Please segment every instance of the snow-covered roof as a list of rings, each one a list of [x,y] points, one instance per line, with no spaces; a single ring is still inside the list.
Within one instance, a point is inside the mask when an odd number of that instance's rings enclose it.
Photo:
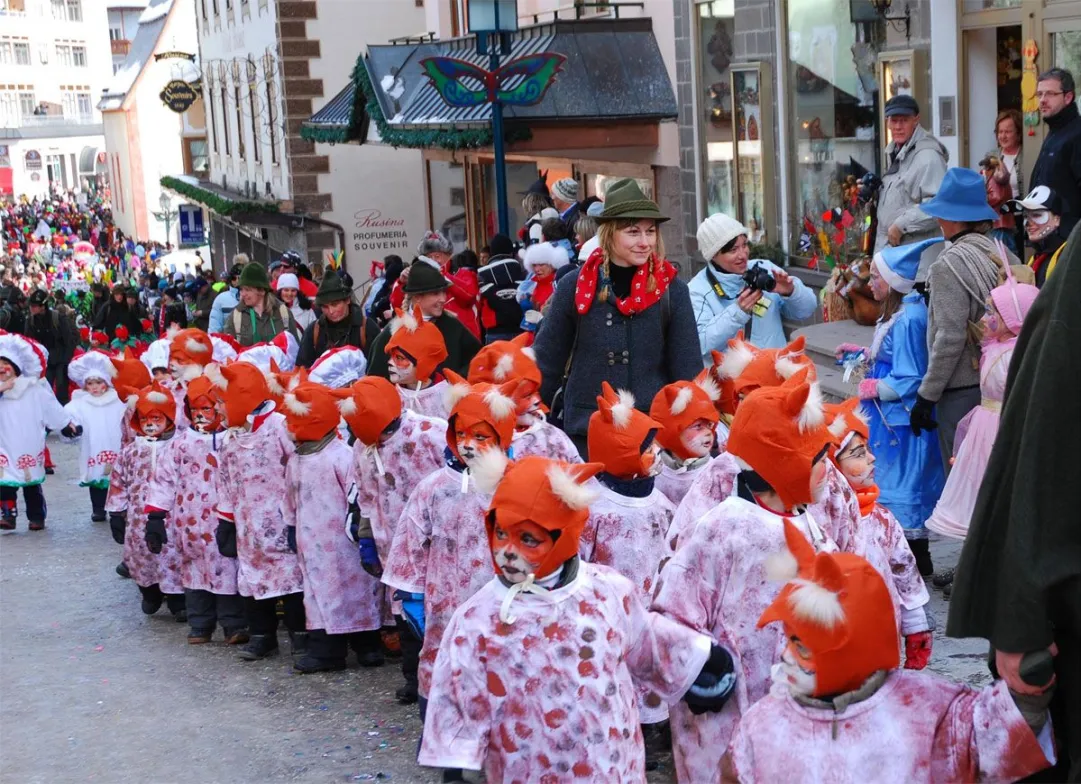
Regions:
[[[100,111],[116,110],[120,108],[139,75],[152,56],[165,25],[174,0],[151,0],[140,16],[138,28],[126,59],[103,92],[103,96],[98,105]]]

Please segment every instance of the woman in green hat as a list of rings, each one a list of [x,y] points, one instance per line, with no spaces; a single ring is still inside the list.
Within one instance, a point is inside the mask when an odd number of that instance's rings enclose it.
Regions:
[[[702,370],[696,327],[687,286],[678,276],[678,268],[666,259],[659,225],[669,219],[645,196],[636,180],[626,178],[612,183],[607,190],[604,209],[597,219],[599,246],[579,269],[560,280],[534,344],[537,360],[543,376],[541,394],[545,403],[563,411],[563,427],[585,456],[586,432],[603,381],[634,394],[638,407],[645,412],[661,387],[678,380],[690,380]]]

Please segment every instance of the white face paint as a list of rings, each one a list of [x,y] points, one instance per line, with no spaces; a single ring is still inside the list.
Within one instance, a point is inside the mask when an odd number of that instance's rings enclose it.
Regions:
[[[811,491],[814,503],[820,503],[825,500],[828,494],[828,480],[827,459],[823,457],[818,460],[812,467],[811,476]]]
[[[140,428],[143,435],[149,438],[156,438],[166,431],[169,423],[167,418],[159,411],[151,411],[148,415],[141,417]]]
[[[808,696],[814,694],[817,683],[816,673],[811,670],[807,670],[800,666],[792,652],[790,643],[783,653],[780,666],[784,679],[792,695],[803,695]]]
[[[662,450],[660,445],[655,439],[643,455],[643,459],[648,468],[646,476],[651,477],[655,477],[659,475],[663,468],[663,464],[659,457]]]
[[[537,423],[545,420],[545,415],[543,411],[541,399],[539,395],[534,395],[530,400],[529,408],[525,412],[518,415],[516,421],[517,428],[526,429]]]
[[[417,382],[416,369],[416,364],[397,351],[393,351],[388,364],[388,370],[389,380],[394,384],[401,386],[415,386]]]
[[[698,419],[681,433],[681,443],[688,453],[697,458],[710,454],[715,438],[714,430],[712,425],[707,419]]]

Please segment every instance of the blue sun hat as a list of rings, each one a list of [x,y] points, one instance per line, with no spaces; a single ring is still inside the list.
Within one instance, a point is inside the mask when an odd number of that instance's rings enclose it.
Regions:
[[[987,203],[986,181],[978,172],[967,168],[954,167],[948,169],[936,194],[931,200],[920,205],[920,209],[929,216],[944,220],[960,222],[970,222],[993,221],[1000,216]]]
[[[875,253],[873,259],[881,276],[891,288],[903,294],[910,292],[914,287],[922,253],[930,246],[944,241],[942,236],[900,246],[888,246]]]

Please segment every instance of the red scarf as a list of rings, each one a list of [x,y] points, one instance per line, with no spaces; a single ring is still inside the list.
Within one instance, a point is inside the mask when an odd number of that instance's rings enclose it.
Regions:
[[[874,509],[880,494],[880,491],[877,485],[873,485],[863,488],[855,488],[856,495],[860,510],[861,517],[867,517]]]
[[[616,298],[608,280],[604,280],[605,287],[609,289],[607,301],[613,304],[624,316],[631,316],[642,312],[660,300],[672,279],[676,277],[678,271],[670,262],[654,257],[650,262],[637,268],[632,279],[630,294],[624,299]],[[598,289],[598,281],[603,266],[604,256],[603,250],[598,248],[590,256],[579,272],[575,296],[576,310],[580,317],[589,311],[595,299],[601,293]],[[656,286],[653,291],[648,291],[647,284],[652,270]]]

